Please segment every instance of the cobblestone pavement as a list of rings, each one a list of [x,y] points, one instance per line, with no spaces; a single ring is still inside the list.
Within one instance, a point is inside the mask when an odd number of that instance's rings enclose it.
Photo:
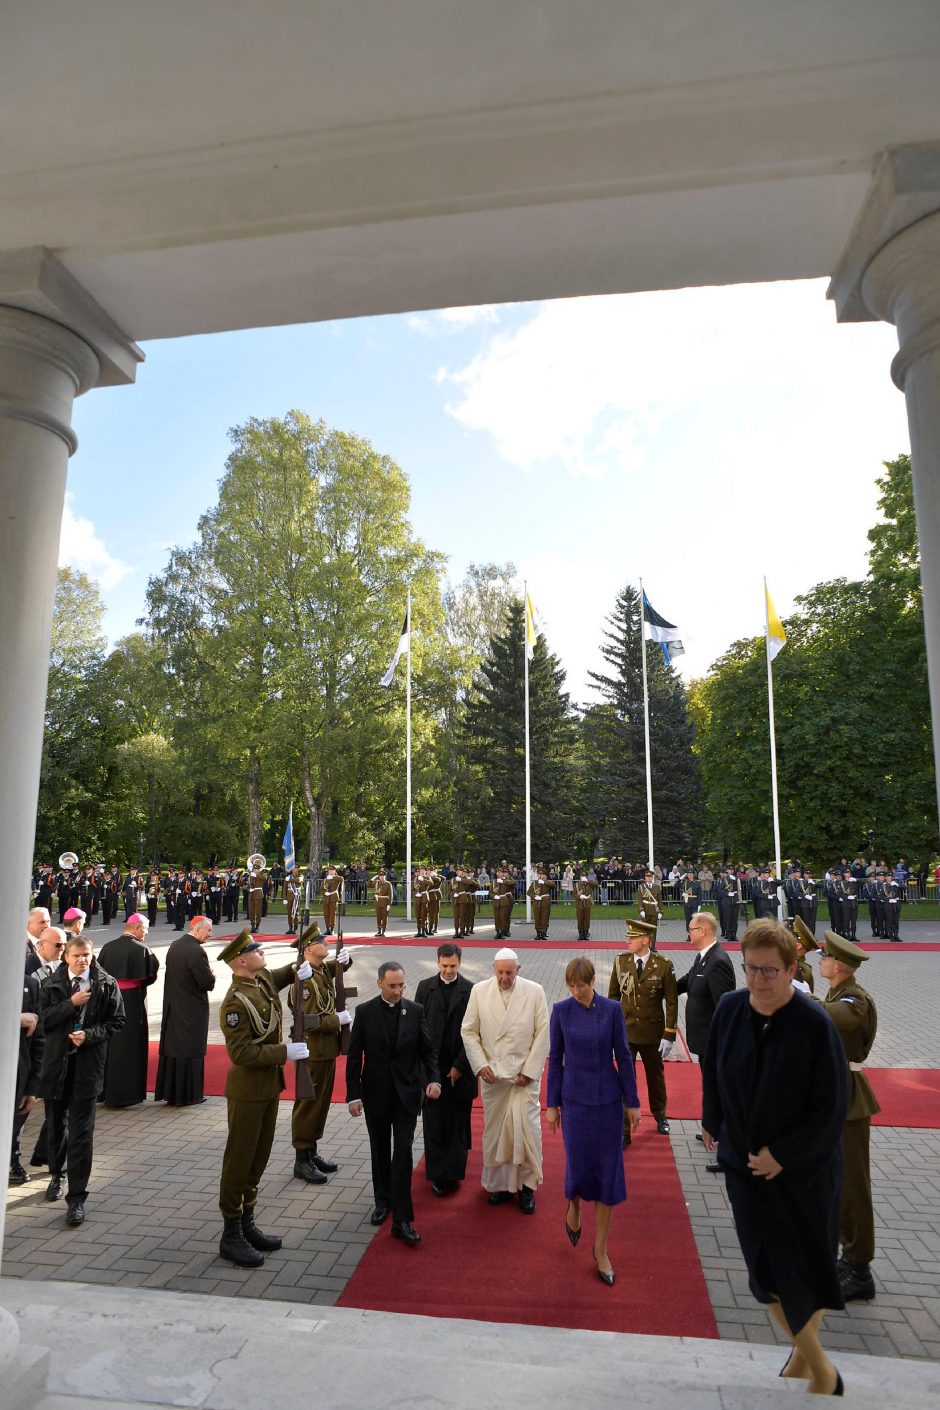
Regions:
[[[313,1189],[291,1178],[290,1103],[281,1103],[275,1144],[262,1190],[259,1218],[285,1236],[285,1248],[257,1271],[238,1270],[218,1260],[217,1179],[226,1130],[225,1100],[211,1097],[202,1107],[173,1111],[151,1102],[123,1111],[99,1110],[88,1223],[78,1231],[65,1228],[63,1204],[46,1204],[41,1171],[24,1187],[9,1190],[3,1275],[330,1304],[334,1303],[372,1238],[388,1236],[370,1227],[371,1189],[368,1144],[364,1125],[335,1106],[324,1145],[342,1168],[327,1186]],[[837,1350],[940,1359],[940,1131],[874,1128],[871,1136],[877,1229],[876,1300],[829,1316],[827,1344]],[[758,1342],[776,1341],[765,1314],[750,1298],[721,1177],[708,1174],[694,1121],[673,1121],[671,1142],[721,1337]],[[940,1067],[940,952],[907,952],[903,947],[870,956],[862,979],[877,999],[880,1025],[872,1066]],[[564,965],[577,950],[592,956],[603,992],[614,956],[610,949],[576,946],[573,921],[552,924],[552,939],[571,941],[571,949],[527,949],[521,952],[524,975],[543,984],[551,1002],[564,996]],[[405,966],[409,990],[434,969],[434,945],[397,947],[391,934],[383,946],[353,946],[357,961],[352,972],[363,999],[371,996],[377,963],[395,955]],[[473,982],[490,974],[491,951],[466,947],[462,970]],[[623,916],[610,920],[596,912],[591,938],[599,944],[617,942],[623,934]],[[210,1030],[211,1041],[221,1041],[215,1014],[229,971],[215,963],[219,975]],[[158,981],[149,1003],[152,1037],[159,1033],[161,986]],[[155,926],[152,943],[161,955],[175,932]],[[683,939],[682,922],[670,920],[660,929],[663,940]],[[669,951],[680,973],[691,963],[691,952]],[[271,945],[269,963],[285,963],[290,951]],[[476,939],[492,940],[492,925],[480,920]],[[514,924],[515,939],[533,939],[532,927]],[[35,1115],[26,1128],[26,1149],[39,1124]],[[349,917],[349,936],[366,927]],[[924,939],[938,926],[917,926]],[[399,934],[413,933],[399,922]]]

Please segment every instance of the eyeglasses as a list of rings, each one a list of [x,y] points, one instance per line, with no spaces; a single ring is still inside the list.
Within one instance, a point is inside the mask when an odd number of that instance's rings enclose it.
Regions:
[[[747,978],[753,978],[759,976],[763,979],[769,981],[774,979],[781,971],[780,967],[768,966],[758,966],[746,963],[742,963],[741,967],[744,973]]]

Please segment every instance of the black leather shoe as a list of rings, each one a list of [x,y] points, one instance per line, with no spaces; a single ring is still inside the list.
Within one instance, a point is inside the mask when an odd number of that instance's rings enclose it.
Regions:
[[[45,1199],[50,1202],[54,1202],[63,1197],[63,1182],[61,1176],[53,1175],[48,1184],[45,1194]]]
[[[69,1204],[66,1215],[66,1224],[72,1227],[77,1227],[84,1223],[85,1219],[85,1214],[84,1203],[80,1200]]]
[[[704,1138],[702,1132],[697,1132],[695,1135],[695,1139],[697,1142],[704,1143]]]
[[[438,1182],[432,1181],[431,1184],[431,1188],[432,1192],[435,1196],[442,1197],[446,1196],[448,1192],[447,1186],[444,1185]]]
[[[530,1187],[523,1186],[518,1192],[518,1204],[521,1211],[525,1214],[534,1214],[536,1206],[535,1193]]]
[[[509,1201],[512,1197],[511,1192],[507,1191],[498,1191],[489,1194],[488,1201],[491,1206],[495,1206],[503,1204]]]
[[[613,1268],[606,1272],[599,1268],[596,1252],[593,1255],[597,1273],[600,1280],[607,1286],[614,1286],[616,1276]]]
[[[632,1135],[628,1132],[623,1134],[622,1143],[622,1147],[625,1151],[632,1143]]]
[[[378,1226],[382,1224],[390,1213],[389,1206],[382,1204],[377,1204],[374,1209],[369,1222],[374,1226]]]
[[[421,1242],[421,1237],[411,1223],[407,1222],[393,1223],[391,1227],[391,1235],[410,1245],[415,1245]]]
[[[14,1161],[11,1161],[8,1182],[9,1186],[20,1186],[29,1181],[30,1177],[28,1173],[18,1159]]]
[[[868,1301],[876,1297],[876,1289],[869,1264],[846,1260],[844,1267],[840,1268],[838,1273],[841,1293],[845,1302],[860,1300]]]
[[[336,1172],[339,1168],[337,1164],[332,1162],[317,1154],[314,1154],[311,1163],[316,1169],[325,1174],[331,1174]]]
[[[720,1173],[722,1169],[721,1165],[716,1160],[706,1163],[705,1170],[711,1173]]]
[[[668,1119],[662,1116],[657,1122],[657,1131],[659,1134],[668,1135],[670,1132],[670,1125]]]

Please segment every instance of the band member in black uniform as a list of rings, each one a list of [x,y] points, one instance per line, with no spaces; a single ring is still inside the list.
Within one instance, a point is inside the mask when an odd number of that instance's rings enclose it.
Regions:
[[[687,930],[693,914],[701,908],[702,884],[695,876],[692,870],[687,870],[682,886],[682,896],[684,908],[684,921]]]
[[[148,922],[151,928],[156,924],[158,903],[161,888],[159,871],[152,869],[149,875],[146,887]]]

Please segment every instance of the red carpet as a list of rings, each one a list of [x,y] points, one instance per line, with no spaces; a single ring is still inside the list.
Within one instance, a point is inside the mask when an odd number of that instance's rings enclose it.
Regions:
[[[603,1285],[595,1274],[591,1251],[593,1208],[584,1206],[584,1232],[579,1246],[572,1250],[564,1233],[564,1152],[562,1138],[546,1131],[543,1138],[545,1184],[539,1189],[537,1214],[523,1217],[514,1201],[493,1209],[479,1183],[481,1170],[482,1112],[474,1109],[474,1142],[465,1183],[457,1193],[441,1200],[431,1195],[421,1162],[414,1178],[415,1224],[424,1240],[418,1249],[408,1249],[390,1236],[387,1224],[377,1233],[338,1301],[340,1306],[445,1317],[675,1336],[718,1336],[669,1141],[648,1130],[637,1137],[627,1155],[628,1201],[614,1212],[608,1253],[619,1278],[612,1289]]]

